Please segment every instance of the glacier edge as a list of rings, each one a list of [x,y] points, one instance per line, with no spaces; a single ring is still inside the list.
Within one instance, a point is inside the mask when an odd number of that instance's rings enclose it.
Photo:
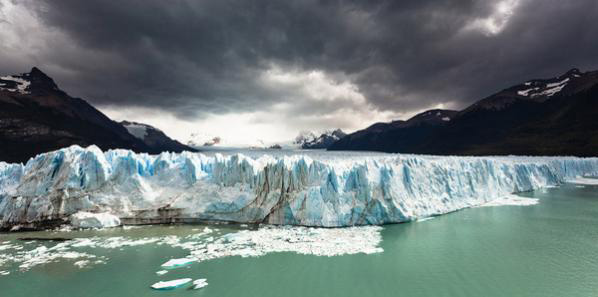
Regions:
[[[179,154],[165,153],[158,155],[137,154],[126,150],[111,150],[103,152],[95,146],[84,148],[73,146],[40,155],[29,160],[25,165],[0,163],[0,228],[9,229],[17,226],[38,229],[68,222],[69,216],[80,211],[95,213],[110,213],[121,219],[124,224],[208,221],[226,221],[242,223],[259,223],[333,227],[398,223],[441,214],[485,203],[508,194],[557,185],[578,176],[598,176],[598,158],[552,157],[451,157],[385,154],[369,156],[333,155],[329,158],[315,158],[305,155],[248,157],[242,154],[227,156],[185,152]]]

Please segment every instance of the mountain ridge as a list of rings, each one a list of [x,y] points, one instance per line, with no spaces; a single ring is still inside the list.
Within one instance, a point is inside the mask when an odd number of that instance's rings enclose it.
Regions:
[[[561,155],[594,156],[598,154],[598,126],[593,119],[598,117],[598,71],[581,72],[576,67],[561,75],[546,79],[534,79],[509,87],[478,101],[464,109],[453,114],[453,118],[442,125],[429,125],[407,126],[403,123],[414,120],[377,123],[367,128],[353,133],[334,143],[329,149],[334,150],[367,150],[400,153],[410,153],[444,155]]]
[[[10,162],[24,162],[35,155],[69,146],[74,144],[85,146],[94,144],[103,149],[121,148],[130,149],[136,152],[158,153],[164,150],[158,147],[151,147],[129,133],[126,128],[106,116],[83,99],[72,97],[65,92],[59,89],[54,80],[34,66],[30,72],[17,75],[9,75],[0,77],[0,144],[0,160]]]
[[[167,136],[164,132],[159,129],[147,124],[125,120],[125,121],[118,122],[125,127],[128,131],[131,134],[144,142],[147,146],[155,148],[159,148],[162,150],[173,151],[177,152],[184,151],[197,151],[193,148],[179,142]]]
[[[302,149],[326,149],[336,141],[342,138],[347,135],[347,134],[340,129],[329,129],[318,133],[311,131],[304,131],[300,132],[293,142],[293,144],[298,146]]]

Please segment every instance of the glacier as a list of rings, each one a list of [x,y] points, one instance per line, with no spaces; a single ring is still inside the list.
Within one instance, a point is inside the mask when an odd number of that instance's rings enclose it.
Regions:
[[[263,154],[252,156],[241,154],[163,153],[159,155],[137,154],[131,151],[118,149],[102,152],[97,146],[70,147],[38,155],[24,164],[9,164],[0,162],[0,229],[42,229],[69,223],[72,216],[79,212],[109,214],[119,219],[123,225],[183,222],[214,222],[260,223],[328,227],[338,227],[406,222],[484,204],[510,194],[558,185],[569,179],[598,176],[598,158],[554,157],[465,157],[386,154],[363,154],[335,152],[312,154]]]

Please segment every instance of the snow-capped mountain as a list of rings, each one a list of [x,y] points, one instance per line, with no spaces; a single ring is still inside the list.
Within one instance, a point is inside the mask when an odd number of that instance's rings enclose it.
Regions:
[[[336,141],[342,138],[347,135],[340,129],[333,130],[326,130],[321,133],[317,133],[312,131],[301,131],[294,141],[293,144],[303,149],[326,149]]]
[[[76,144],[86,146],[94,144],[103,149],[118,148],[130,149],[137,152],[160,153],[162,148],[151,147],[129,133],[125,127],[113,121],[82,99],[72,97],[58,88],[54,80],[34,66],[30,72],[17,75],[0,76],[0,161],[24,162],[37,154]]]
[[[0,76],[0,91],[16,94],[25,95],[44,95],[61,94],[65,93],[61,91],[52,79],[35,67],[33,67],[29,73],[24,73],[16,75],[12,75]]]
[[[157,150],[164,151],[171,151],[178,152],[187,150],[188,151],[197,151],[193,148],[185,145],[177,141],[170,138],[162,131],[150,125],[134,122],[125,121],[121,121],[120,124],[124,126],[128,131],[132,135],[141,140],[148,146]]]
[[[547,79],[533,79],[503,90],[485,98],[458,112],[454,111],[431,110],[420,114],[407,121],[396,121],[389,123],[378,123],[349,135],[333,144],[329,149],[336,150],[368,150],[407,153],[451,155],[501,155],[505,154],[526,155],[564,155],[595,156],[598,148],[598,71],[582,72],[577,69],[571,69],[562,75]]]
[[[464,110],[466,112],[482,109],[501,110],[518,101],[523,101],[544,102],[552,98],[569,96],[580,92],[586,90],[596,84],[597,72],[590,72],[582,73],[578,68],[574,68],[561,75],[553,78],[545,79],[533,79],[503,90],[479,101]]]

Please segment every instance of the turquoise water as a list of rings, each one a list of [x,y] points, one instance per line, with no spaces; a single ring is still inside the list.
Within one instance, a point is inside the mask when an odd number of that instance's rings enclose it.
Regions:
[[[532,206],[513,206],[487,207],[467,209],[425,221],[385,226],[382,231],[381,253],[345,255],[328,257],[290,253],[270,253],[260,257],[223,257],[172,270],[161,276],[155,274],[166,260],[187,256],[189,251],[169,245],[146,244],[112,249],[93,247],[79,250],[91,253],[107,263],[78,268],[72,264],[76,260],[62,259],[56,262],[36,266],[21,273],[12,262],[0,268],[11,273],[0,277],[0,296],[7,296],[222,296],[502,296],[598,296],[598,187],[565,185],[561,187],[521,194],[526,197],[540,198],[539,204]],[[204,226],[154,226],[127,230],[121,229],[79,232],[38,232],[0,235],[0,242],[10,242],[31,249],[41,244],[51,246],[54,242],[39,242],[27,243],[16,239],[20,237],[102,237],[125,236],[132,238],[169,235],[184,236],[198,232]],[[187,278],[207,278],[209,285],[201,290],[190,290],[186,287],[170,291],[154,291],[148,287],[156,281]],[[214,227],[219,234],[234,233],[241,227]],[[8,255],[14,250],[0,251]]]

